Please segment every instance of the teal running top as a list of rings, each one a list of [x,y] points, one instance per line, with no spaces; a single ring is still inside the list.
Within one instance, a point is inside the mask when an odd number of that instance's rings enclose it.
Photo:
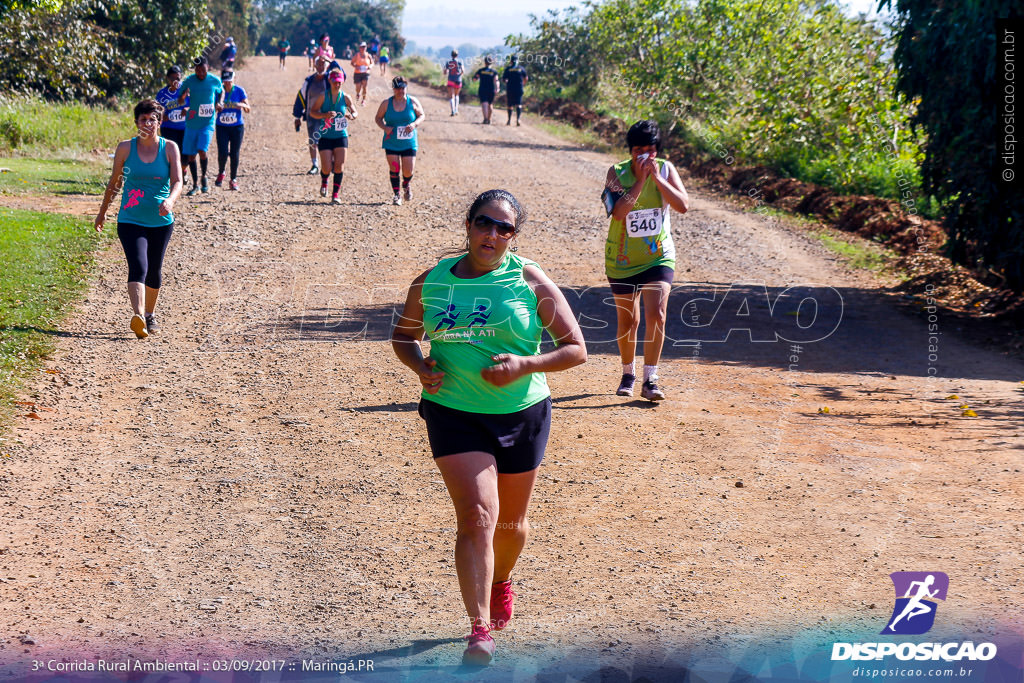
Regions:
[[[348,125],[349,121],[344,115],[347,111],[344,92],[339,88],[337,101],[332,98],[331,88],[327,87],[324,93],[324,98],[320,110],[321,114],[333,111],[340,111],[343,115],[321,120],[319,131],[321,137],[325,139],[336,139],[348,137]]]
[[[393,151],[418,150],[418,130],[406,131],[406,127],[410,125],[416,118],[416,114],[413,108],[412,99],[407,96],[405,108],[401,111],[395,111],[393,106],[394,96],[388,98],[388,104],[384,119],[385,125],[393,128],[390,135],[385,133],[382,143],[382,149]]]
[[[166,140],[159,137],[159,145],[156,157],[152,163],[143,163],[137,152],[137,138],[132,138],[131,149],[123,167],[124,180],[121,205],[118,216],[118,222],[131,223],[146,227],[161,227],[173,223],[174,219],[171,212],[164,216],[159,215],[159,206],[170,196],[170,166],[166,156]]]

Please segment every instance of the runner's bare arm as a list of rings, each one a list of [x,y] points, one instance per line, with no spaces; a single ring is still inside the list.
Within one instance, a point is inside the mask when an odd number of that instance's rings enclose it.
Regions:
[[[639,179],[631,188],[627,189],[623,187],[615,171],[614,167],[610,167],[606,177],[606,188],[617,193],[624,193],[617,201],[612,210],[611,217],[615,220],[624,221],[627,214],[632,211],[643,188],[643,179]]]
[[[560,290],[541,269],[535,266],[526,266],[523,270],[524,277],[537,297],[537,312],[542,324],[557,345],[554,350],[534,356],[519,356],[512,354],[499,354],[493,357],[496,364],[481,371],[482,379],[498,386],[503,386],[519,378],[534,372],[551,372],[565,370],[587,362],[587,352],[585,342],[577,321],[568,303]]]
[[[185,104],[185,99],[189,92],[189,88],[185,88],[180,91],[178,99],[177,98],[177,103],[179,106]]]
[[[352,120],[354,120],[358,117],[358,113],[355,108],[354,100],[346,93],[344,93],[344,97],[347,109],[346,117]]]
[[[393,129],[385,124],[384,120],[387,110],[388,101],[384,99],[379,106],[375,118],[375,122],[377,126],[383,130],[389,135],[392,133]]]
[[[425,271],[413,281],[409,289],[403,311],[392,333],[391,341],[394,352],[402,363],[417,373],[426,392],[433,394],[439,391],[443,382],[444,372],[434,370],[436,363],[432,358],[423,356],[421,342],[425,333],[423,325],[422,285],[429,271]]]
[[[251,107],[247,98],[238,103],[240,109],[246,113],[251,112]]]
[[[161,216],[173,212],[173,207],[179,196],[183,188],[182,168],[180,156],[180,152],[175,142],[168,140],[165,146],[166,157],[169,164],[170,186],[170,192],[168,198],[162,203],[161,212]]]
[[[131,148],[131,140],[119,142],[115,152],[111,176],[108,182],[100,208],[94,222],[94,226],[97,232],[101,232],[106,218],[106,212],[123,185],[123,167]]]
[[[322,95],[317,97],[317,98],[309,108],[307,112],[307,115],[313,118],[320,119],[324,119],[329,118],[329,114],[321,113],[321,108],[325,97]]]
[[[688,193],[686,191],[676,169],[670,162],[666,160],[665,165],[668,169],[668,178],[663,178],[659,172],[651,175],[657,185],[662,196],[669,205],[679,213],[686,213],[688,209],[689,203]]]
[[[418,128],[424,119],[425,117],[425,111],[417,98],[413,97],[409,97],[413,107],[413,110],[416,115],[416,117],[410,125],[411,128]]]

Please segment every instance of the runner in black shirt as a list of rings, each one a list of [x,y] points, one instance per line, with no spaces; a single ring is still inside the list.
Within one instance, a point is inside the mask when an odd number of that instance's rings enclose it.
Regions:
[[[478,97],[481,103],[484,124],[490,124],[493,111],[493,101],[499,86],[498,72],[491,67],[493,60],[489,55],[485,59],[485,66],[477,71],[472,77],[474,81],[479,81]]]
[[[526,70],[522,66],[518,65],[518,57],[514,54],[510,59],[510,66],[505,69],[502,79],[506,82],[508,111],[508,118],[507,125],[511,125],[511,121],[513,106],[516,110],[517,126],[521,125],[520,120],[522,109],[522,99],[524,86],[528,81]]]

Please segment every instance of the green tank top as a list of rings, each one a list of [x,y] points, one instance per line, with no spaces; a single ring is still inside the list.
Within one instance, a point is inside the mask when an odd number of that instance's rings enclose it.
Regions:
[[[609,278],[624,279],[636,275],[656,266],[675,267],[675,251],[670,228],[669,207],[665,204],[654,180],[647,178],[633,210],[628,214],[624,222],[611,218],[606,245],[606,274]],[[631,158],[613,166],[622,187],[631,188],[636,182],[631,166]],[[656,159],[660,175],[665,176],[665,159]]]
[[[491,357],[502,352],[523,356],[539,355],[543,327],[537,311],[537,299],[523,275],[524,265],[537,266],[534,262],[509,253],[497,269],[480,277],[468,279],[456,277],[451,271],[461,256],[444,259],[429,272],[422,286],[423,324],[430,343],[430,354],[437,362],[437,368],[445,373],[441,389],[435,394],[422,393],[422,398],[454,409],[484,414],[504,414],[520,411],[548,397],[550,393],[544,373],[532,373],[502,387],[498,387],[483,380],[479,371],[495,364]]]
[[[323,119],[323,131],[320,137],[327,139],[337,139],[347,137],[349,132],[347,130],[349,121],[344,115],[336,116],[331,119]],[[340,111],[342,114],[347,113],[344,92],[339,88],[337,100],[332,98],[331,86],[327,85],[324,94],[324,98],[320,110],[321,114],[333,111]]]

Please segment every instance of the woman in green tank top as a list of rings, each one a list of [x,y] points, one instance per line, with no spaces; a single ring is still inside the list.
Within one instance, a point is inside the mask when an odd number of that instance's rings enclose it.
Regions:
[[[463,660],[468,663],[488,663],[495,649],[489,631],[504,629],[512,615],[511,573],[528,536],[527,509],[549,432],[551,400],[544,373],[568,369],[586,361],[586,346],[576,319],[560,290],[534,262],[515,255],[515,240],[525,220],[525,211],[510,192],[492,189],[478,196],[466,214],[467,252],[444,260],[412,281],[401,318],[392,335],[393,349],[402,363],[418,374],[422,386],[420,414],[425,420],[432,453],[455,505],[457,518],[456,565],[462,597],[473,626]],[[541,354],[540,339],[545,329],[557,348]],[[430,343],[430,355],[425,357],[420,343],[426,337]]]
[[[647,120],[635,123],[627,132],[627,145],[630,151],[630,158],[611,167],[607,173],[604,199],[610,222],[605,254],[606,273],[615,302],[617,318],[617,340],[623,369],[617,396],[632,396],[635,379],[635,357],[641,298],[645,309],[644,377],[641,395],[651,401],[664,400],[664,394],[657,385],[657,369],[664,341],[668,298],[674,274],[675,256],[669,217],[669,208],[684,214],[688,208],[688,196],[675,168],[668,160],[655,158],[660,149],[660,132],[655,121]]]

